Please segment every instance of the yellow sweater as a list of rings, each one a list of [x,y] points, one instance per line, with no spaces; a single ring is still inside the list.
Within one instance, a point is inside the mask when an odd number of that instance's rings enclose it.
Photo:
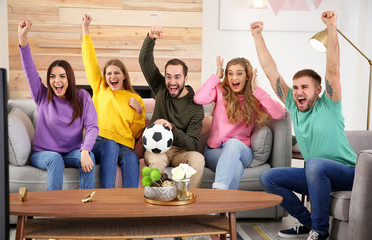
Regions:
[[[139,95],[128,90],[122,90],[112,91],[101,74],[96,55],[94,45],[89,34],[87,35],[83,35],[82,50],[83,61],[88,81],[93,91],[93,100],[98,116],[99,136],[116,141],[116,142],[131,148],[133,149],[135,144],[135,139],[140,136],[145,126],[145,107],[141,97]],[[143,108],[143,114],[137,114],[135,110],[129,106],[129,98],[136,98]]]

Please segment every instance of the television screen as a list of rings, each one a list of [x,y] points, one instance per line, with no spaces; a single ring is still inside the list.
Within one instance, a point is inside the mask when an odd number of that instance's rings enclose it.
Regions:
[[[8,171],[8,144],[7,111],[7,75],[5,69],[0,68],[0,239],[9,239],[9,207],[8,202],[9,204]]]

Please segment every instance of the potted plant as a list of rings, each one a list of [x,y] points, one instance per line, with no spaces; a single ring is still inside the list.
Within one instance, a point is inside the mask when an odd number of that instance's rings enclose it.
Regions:
[[[166,173],[160,173],[158,169],[156,168],[144,167],[141,171],[142,176],[143,176],[142,180],[142,184],[145,188],[144,193],[145,197],[152,200],[167,201],[171,201],[176,198],[177,194],[177,190],[175,182],[169,179]]]

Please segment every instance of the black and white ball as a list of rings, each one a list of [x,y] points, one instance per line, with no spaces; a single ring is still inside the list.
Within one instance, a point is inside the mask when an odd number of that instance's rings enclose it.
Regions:
[[[170,128],[166,127],[162,125],[151,123],[144,131],[142,138],[144,147],[149,151],[153,153],[164,153],[172,146],[173,140],[173,134]]]

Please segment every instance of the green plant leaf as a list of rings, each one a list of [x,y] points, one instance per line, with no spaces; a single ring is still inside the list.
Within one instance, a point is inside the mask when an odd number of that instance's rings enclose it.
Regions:
[[[151,186],[152,181],[151,180],[150,176],[144,176],[141,181],[142,185],[145,186]]]
[[[157,181],[161,178],[161,174],[157,168],[153,168],[152,170],[151,168],[150,177],[153,182],[155,181]]]
[[[143,177],[148,176],[149,176],[152,169],[149,167],[146,167],[142,168],[141,172],[142,176],[145,176]]]

